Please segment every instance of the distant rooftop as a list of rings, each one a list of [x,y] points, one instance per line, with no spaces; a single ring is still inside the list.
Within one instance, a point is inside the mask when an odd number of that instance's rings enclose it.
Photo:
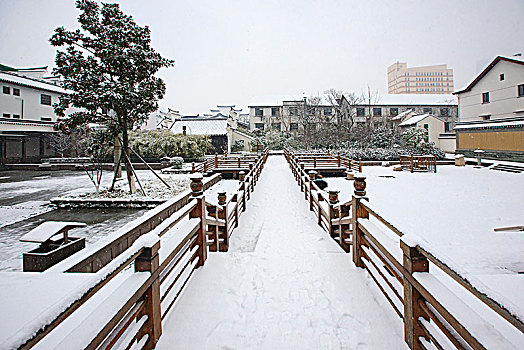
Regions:
[[[210,136],[217,135],[227,135],[227,118],[200,118],[196,117],[194,118],[185,118],[176,121],[171,129],[172,132],[176,134],[182,134],[185,126],[186,134],[189,135],[206,135]]]

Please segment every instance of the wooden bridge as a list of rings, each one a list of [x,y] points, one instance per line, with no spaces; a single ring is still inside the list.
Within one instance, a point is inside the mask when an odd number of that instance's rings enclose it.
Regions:
[[[72,348],[159,348],[339,348],[484,349],[498,345],[502,348],[517,348],[485,320],[472,317],[475,313],[440,281],[439,276],[445,275],[455,282],[462,293],[468,293],[492,310],[497,317],[524,334],[524,324],[508,310],[477,290],[442,261],[417,245],[402,239],[402,233],[377,213],[366,196],[365,177],[357,173],[353,182],[354,196],[346,203],[339,202],[337,191],[323,192],[311,180],[311,171],[339,167],[337,157],[314,158],[313,167],[301,165],[311,160],[286,151],[285,157],[262,154],[240,179],[238,188],[228,197],[220,192],[216,201],[207,198],[202,178],[194,175],[191,190],[159,209],[140,229],[132,228],[132,239],[125,249],[113,243],[114,257],[102,248],[94,255],[80,259],[66,271],[85,271],[97,277],[79,298],[27,338],[14,345],[26,348],[34,346]]]

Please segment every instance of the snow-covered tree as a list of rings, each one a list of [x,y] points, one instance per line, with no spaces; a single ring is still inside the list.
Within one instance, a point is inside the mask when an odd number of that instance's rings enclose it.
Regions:
[[[75,5],[81,12],[78,18],[81,29],[68,31],[63,27],[57,28],[50,41],[53,46],[65,48],[57,51],[54,72],[62,77],[64,88],[71,92],[62,96],[58,104],[54,105],[55,112],[60,117],[59,128],[72,130],[79,126],[89,123],[101,124],[112,136],[122,135],[123,155],[131,193],[135,191],[128,146],[128,132],[136,125],[145,121],[150,113],[158,109],[158,100],[163,98],[165,91],[165,84],[161,79],[154,76],[161,68],[173,66],[174,62],[164,58],[150,46],[151,40],[149,26],[138,26],[132,17],[124,14],[120,9],[118,4],[102,4],[101,8],[94,0],[78,0]],[[70,107],[77,107],[77,111],[66,116],[66,110]]]

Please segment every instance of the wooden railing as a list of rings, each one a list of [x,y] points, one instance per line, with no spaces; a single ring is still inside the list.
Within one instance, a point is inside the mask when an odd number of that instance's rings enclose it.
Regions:
[[[48,336],[59,337],[57,348],[81,348],[94,349],[129,348],[133,346],[146,349],[154,348],[162,332],[162,321],[177,299],[195,269],[205,264],[207,254],[205,232],[205,215],[202,176],[192,179],[192,197],[187,205],[168,218],[152,231],[136,240],[132,246],[118,259],[113,261],[97,273],[101,279],[56,318],[44,326],[20,348],[30,348]],[[82,306],[93,310],[79,326],[68,328],[67,321]],[[182,236],[179,230],[174,237],[170,237],[170,232],[184,220]],[[105,294],[97,299],[106,298],[102,303],[92,302],[94,295]],[[110,281],[118,277],[119,283],[115,290]],[[60,324],[62,329],[59,335],[51,333]],[[134,273],[128,273],[127,267],[134,265]]]
[[[302,153],[294,152],[288,149],[284,149],[284,154],[287,160],[295,166],[299,168],[303,163],[305,169],[315,169],[320,168],[324,169],[335,168],[342,168],[356,172],[362,172],[362,162],[353,160],[347,157],[335,154],[334,155],[327,153]]]
[[[228,198],[226,192],[218,192],[218,205],[206,201],[206,209],[208,213],[207,224],[207,235],[209,250],[213,252],[217,251],[226,252],[229,248],[229,239],[233,231],[238,225],[239,215],[246,210],[246,203],[250,198],[256,184],[269,154],[265,152],[262,157],[258,157],[256,162],[248,164],[249,172],[240,171],[239,176],[239,184],[237,188]]]
[[[475,311],[461,299],[461,294],[467,295],[488,307],[505,321],[508,327],[513,327],[524,334],[524,322],[495,300],[484,294],[440,259],[417,244],[403,238],[404,234],[372,208],[366,195],[365,175],[356,175],[354,183],[355,190],[351,202],[338,204],[337,191],[332,191],[327,194],[312,182],[315,173],[306,174],[304,169],[291,157],[286,157],[298,183],[318,221],[319,225],[333,236],[347,253],[351,250],[353,263],[358,267],[366,269],[377,286],[398,316],[403,319],[405,340],[411,349],[445,349],[452,348],[463,349],[516,348],[507,339],[486,320],[475,315]],[[447,276],[457,283],[453,291],[449,289],[448,282],[442,282],[442,274]]]
[[[158,340],[162,333],[162,321],[170,311],[195,270],[206,263],[208,249],[215,243],[218,247],[219,239],[209,235],[209,227],[217,227],[225,233],[226,244],[222,249],[227,250],[229,238],[234,227],[238,226],[238,215],[244,210],[267,158],[267,153],[250,166],[250,171],[242,176],[239,187],[228,200],[215,206],[217,215],[208,215],[210,204],[206,202],[202,174],[192,174],[190,198],[177,210],[147,233],[134,240],[133,244],[93,275],[95,281],[83,295],[28,339],[19,348],[28,349],[41,342],[65,349],[79,348],[96,349],[128,348],[154,349]],[[80,316],[85,318],[78,327],[74,325]],[[60,325],[60,333],[52,332]],[[128,268],[134,265],[134,272],[130,272]],[[85,316],[85,308],[91,310]],[[221,219],[225,225],[220,224]]]
[[[192,173],[198,172],[203,173],[213,172],[218,169],[247,169],[249,165],[258,162],[262,158],[267,158],[269,152],[268,148],[259,154],[255,155],[230,155],[226,154],[222,155],[216,155],[213,157],[207,157],[204,162],[200,163],[192,163]]]
[[[87,252],[79,252],[69,259],[51,268],[54,271],[81,272],[97,272],[131,246],[138,238],[154,229],[169,217],[186,205],[191,199],[191,190],[188,189],[167,202],[147,212],[148,218],[146,219],[140,218],[127,225],[125,230],[115,239],[110,243],[102,246],[86,255]],[[203,189],[206,190],[221,180],[221,174],[216,174],[203,180]]]
[[[408,170],[412,172],[437,172],[437,165],[435,156],[418,155],[400,155],[400,163],[402,170]]]

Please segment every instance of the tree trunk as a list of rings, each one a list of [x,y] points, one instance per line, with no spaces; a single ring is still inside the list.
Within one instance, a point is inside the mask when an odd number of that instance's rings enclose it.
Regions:
[[[127,177],[129,185],[130,193],[132,194],[136,193],[136,187],[134,178],[133,173],[131,168],[129,152],[127,126],[127,122],[124,116],[122,119],[123,128],[122,133],[122,152],[124,152],[125,170],[126,168]]]
[[[118,179],[122,177],[121,162],[121,156],[122,149],[121,151],[122,146],[118,135],[116,138],[115,136],[114,151],[114,177]]]

